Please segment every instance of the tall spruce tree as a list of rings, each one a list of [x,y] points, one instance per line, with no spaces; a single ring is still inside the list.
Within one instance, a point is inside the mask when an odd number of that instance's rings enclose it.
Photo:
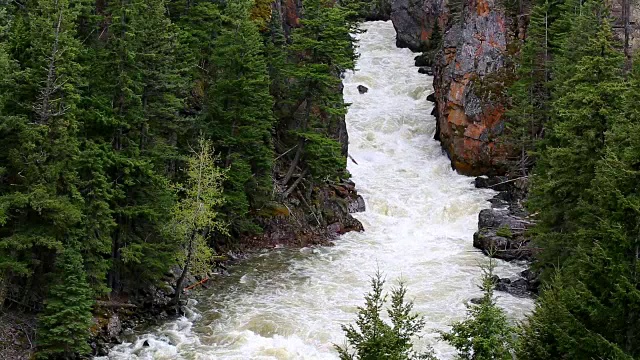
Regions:
[[[561,358],[595,358],[628,359],[636,357],[640,352],[637,324],[640,294],[638,278],[638,251],[637,176],[638,150],[637,127],[632,120],[638,113],[631,104],[638,91],[634,75],[629,85],[622,77],[623,58],[614,45],[605,7],[599,2],[581,4],[581,15],[568,36],[561,56],[574,56],[579,60],[571,66],[573,70],[562,69],[563,64],[570,64],[568,57],[560,59],[555,68],[559,77],[569,78],[566,84],[555,84],[556,97],[550,135],[545,141],[538,168],[539,174],[535,181],[531,202],[540,212],[540,222],[536,230],[536,242],[542,247],[537,262],[549,269],[552,264],[560,265],[539,300],[536,309],[524,327],[519,349],[519,357],[530,359]],[[580,33],[589,35],[580,39]]]
[[[507,135],[501,139],[518,154],[516,158],[511,160],[510,173],[526,176],[533,165],[533,152],[549,116],[549,107],[550,94],[549,81],[551,62],[551,55],[549,50],[548,29],[550,5],[548,0],[544,0],[532,7],[529,24],[527,28],[527,37],[520,51],[518,65],[516,72],[518,79],[509,89],[509,96],[511,101],[510,108],[507,112],[508,119],[507,126]]]
[[[88,344],[89,328],[92,323],[92,316],[91,311],[93,303],[92,292],[87,282],[81,255],[74,248],[74,244],[67,244],[67,248],[58,254],[54,271],[52,275],[53,281],[49,288],[44,310],[38,317],[37,359],[74,359],[91,352]]]
[[[296,149],[285,174],[280,183],[286,187],[285,197],[289,195],[303,179],[308,176],[314,181],[323,181],[345,172],[346,153],[337,140],[329,135],[336,130],[338,119],[346,114],[346,108],[339,90],[341,72],[354,69],[356,59],[355,42],[351,35],[353,23],[349,21],[348,16],[350,12],[328,0],[304,0],[303,4],[304,12],[300,27],[294,30],[291,37],[292,43],[289,48],[296,60],[289,70],[289,74],[295,81],[291,95],[295,102],[292,108],[292,113],[278,126],[289,130],[289,138],[280,140]],[[290,184],[296,173],[298,179]]]
[[[218,36],[213,43],[213,50],[209,65],[209,74],[211,85],[207,90],[204,118],[201,125],[206,133],[213,139],[216,150],[220,152],[223,165],[228,169],[225,185],[225,212],[234,231],[238,233],[249,231],[261,231],[250,220],[249,210],[262,207],[270,198],[272,190],[272,172],[274,153],[272,142],[272,134],[274,122],[273,109],[273,99],[270,94],[270,81],[264,56],[265,49],[256,23],[250,18],[252,1],[243,0],[228,3],[223,12],[224,24]]]
[[[87,139],[87,150],[97,158],[91,164],[100,164],[101,169],[89,168],[87,174],[100,171],[100,179],[111,183],[110,188],[104,192],[115,226],[111,235],[111,267],[108,286],[118,292],[125,285],[134,288],[145,283],[139,280],[153,281],[163,275],[173,258],[177,245],[161,236],[159,225],[168,219],[173,197],[167,182],[167,162],[172,159],[178,130],[177,115],[181,107],[180,95],[182,90],[178,67],[164,61],[175,59],[175,36],[171,34],[174,30],[166,14],[165,1],[137,0],[122,0],[109,3],[101,9],[97,21],[98,31],[92,33],[91,53],[87,60],[93,64],[91,70],[101,75],[90,77],[83,130]]]
[[[634,359],[622,351],[620,347],[604,338],[597,330],[605,330],[601,327],[598,329],[596,324],[581,321],[580,317],[593,310],[589,292],[585,290],[585,284],[581,282],[576,283],[574,277],[565,271],[560,271],[551,278],[538,299],[533,313],[527,320],[522,329],[518,342],[516,354],[518,359],[540,360],[545,359],[614,359],[619,360]]]
[[[0,135],[3,139],[0,149],[0,161],[4,168],[0,184],[0,265],[5,279],[19,277],[25,300],[29,293],[38,295],[43,284],[41,278],[32,276],[48,270],[52,265],[51,254],[77,237],[82,215],[82,199],[77,187],[77,176],[74,166],[78,156],[78,131],[79,73],[78,54],[81,50],[80,42],[76,37],[76,19],[84,4],[63,0],[39,0],[16,12],[16,21],[9,36],[20,38],[22,48],[12,48],[15,61],[20,60],[20,68],[13,67],[13,73],[7,80],[12,82],[10,90],[5,88],[5,102],[0,113]],[[16,54],[23,49],[28,54]]]
[[[428,348],[422,352],[415,351],[412,341],[424,329],[425,323],[424,318],[413,311],[413,302],[406,300],[406,287],[401,283],[391,291],[391,303],[387,311],[391,323],[382,319],[382,314],[385,306],[388,301],[388,296],[383,293],[383,289],[385,281],[379,271],[371,280],[371,291],[365,295],[365,306],[358,308],[358,314],[355,325],[341,325],[346,337],[346,342],[344,346],[334,345],[341,360],[370,360],[381,359],[404,360],[435,360],[432,349]]]
[[[448,332],[441,332],[441,338],[457,350],[457,359],[464,360],[508,360],[513,358],[514,342],[514,330],[509,324],[505,313],[495,302],[494,290],[495,286],[493,275],[495,264],[491,258],[488,265],[482,267],[483,274],[480,288],[484,292],[480,304],[468,304],[467,309],[467,319],[452,324],[452,329]]]
[[[575,236],[585,209],[579,205],[585,201],[590,201],[588,190],[595,171],[596,162],[602,157],[605,146],[605,135],[611,125],[622,113],[621,95],[625,89],[622,79],[622,57],[614,47],[610,26],[602,3],[592,2],[585,5],[582,13],[576,21],[569,37],[585,36],[584,47],[574,48],[575,44],[567,41],[564,56],[580,55],[571,78],[559,88],[554,86],[555,98],[552,104],[553,115],[550,119],[534,178],[529,205],[532,210],[537,212],[536,244],[543,249],[538,258],[540,265],[545,266],[561,263],[571,252],[579,240]],[[568,62],[567,58],[559,62]]]

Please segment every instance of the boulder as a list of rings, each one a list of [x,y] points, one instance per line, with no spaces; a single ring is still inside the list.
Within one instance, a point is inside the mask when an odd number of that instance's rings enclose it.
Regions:
[[[440,25],[445,24],[443,12],[445,0],[393,0],[391,3],[391,11],[390,16],[397,34],[396,39],[396,44],[398,47],[409,48],[414,51],[421,51],[425,50],[432,32],[435,23],[440,21]]]
[[[349,205],[348,210],[349,213],[353,213],[364,212],[366,209],[365,202],[362,196],[358,195],[355,200],[350,201]]]
[[[524,236],[525,229],[530,226],[530,222],[521,218],[511,215],[508,209],[497,209],[494,208],[482,210],[479,215],[479,230],[473,235],[473,246],[481,250],[486,254],[493,254],[494,257],[508,261],[517,260],[530,260],[532,257],[532,250],[528,247],[529,239]]]
[[[428,66],[429,67],[433,66],[433,59],[429,56],[426,54],[423,54],[419,55],[414,58],[415,62],[415,66],[418,67]]]
[[[428,95],[426,99],[427,101],[434,102],[436,101],[435,95],[433,92],[432,94]],[[434,115],[433,113],[432,111],[432,115]]]
[[[500,278],[496,276],[494,277],[495,289],[498,291],[503,291],[518,297],[530,297],[533,295],[529,290],[529,286],[526,280],[521,278],[512,280],[508,278]]]
[[[358,87],[357,88],[360,94],[364,94],[368,92],[369,90],[366,86],[362,85],[358,85]]]
[[[475,188],[490,188],[497,191],[511,191],[513,182],[506,182],[510,179],[505,176],[480,176],[475,178]]]
[[[424,74],[429,76],[433,76],[433,71],[431,67],[427,66],[423,66],[418,69],[418,71],[420,74]]]

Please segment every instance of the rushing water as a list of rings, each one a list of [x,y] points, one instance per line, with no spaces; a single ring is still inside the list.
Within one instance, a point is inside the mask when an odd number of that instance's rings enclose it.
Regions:
[[[233,268],[232,274],[215,282],[211,290],[203,290],[191,300],[187,316],[135,335],[129,342],[115,347],[109,354],[110,359],[337,359],[332,344],[345,342],[339,325],[354,321],[356,306],[363,304],[363,294],[369,290],[369,278],[378,269],[386,275],[390,286],[399,278],[405,281],[409,289],[409,298],[415,300],[415,309],[426,317],[427,329],[418,346],[432,345],[442,360],[454,357],[450,347],[436,340],[435,330],[445,330],[451,322],[462,318],[465,313],[464,302],[478,295],[479,264],[486,259],[471,246],[479,211],[487,206],[493,191],[474,189],[471,178],[456,174],[433,137],[436,122],[430,114],[432,104],[424,100],[432,90],[429,78],[418,73],[413,64],[414,55],[408,50],[395,48],[395,32],[390,22],[373,22],[363,25],[367,32],[360,35],[360,56],[357,72],[345,75],[345,99],[352,103],[347,116],[351,154],[358,164],[350,162],[349,169],[361,195],[366,199],[367,211],[356,216],[364,225],[366,232],[346,234],[336,241],[336,246],[295,250],[283,249],[262,254]],[[531,301],[501,294],[498,303],[514,318],[520,317],[531,308]],[[517,265],[501,263],[496,271],[501,275],[512,275],[521,270]],[[370,90],[364,95],[358,94],[357,85],[367,86]]]

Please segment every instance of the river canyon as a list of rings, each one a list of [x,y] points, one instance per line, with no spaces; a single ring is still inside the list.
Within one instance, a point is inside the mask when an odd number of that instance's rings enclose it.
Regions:
[[[451,348],[438,340],[436,330],[446,330],[451,322],[462,319],[465,314],[465,302],[478,295],[479,265],[486,261],[486,257],[472,247],[472,236],[477,227],[478,212],[490,206],[488,200],[495,194],[492,190],[474,188],[473,179],[455,173],[437,141],[433,140],[436,124],[431,112],[433,104],[424,99],[433,91],[430,77],[419,74],[413,64],[414,52],[396,48],[395,32],[391,22],[366,22],[360,35],[358,70],[344,75],[344,93],[346,101],[351,104],[346,119],[350,139],[349,152],[354,161],[349,162],[348,169],[366,203],[366,211],[355,215],[364,224],[365,232],[351,232],[336,239],[335,246],[297,249],[278,249],[256,255],[231,269],[231,274],[216,280],[211,288],[192,295],[186,310],[187,315],[154,328],[146,328],[129,335],[126,342],[113,348],[105,359],[336,359],[333,343],[342,344],[345,338],[339,326],[355,320],[356,307],[364,303],[363,295],[369,290],[369,279],[378,269],[386,276],[388,288],[401,279],[408,286],[408,297],[415,302],[415,308],[427,321],[426,331],[418,341],[419,346],[433,346],[439,359],[452,359],[454,354]],[[514,321],[521,318],[532,308],[532,301],[498,292],[498,302]],[[513,276],[523,269],[519,264],[500,262],[496,271],[501,276]],[[361,84],[370,90],[361,95],[357,88]]]

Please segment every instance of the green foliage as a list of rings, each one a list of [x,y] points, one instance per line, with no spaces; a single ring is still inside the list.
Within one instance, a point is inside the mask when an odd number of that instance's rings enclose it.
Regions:
[[[209,65],[209,74],[211,85],[207,90],[206,110],[202,124],[203,131],[211,137],[217,150],[222,154],[222,163],[229,169],[225,190],[226,201],[225,212],[233,229],[238,233],[260,231],[248,219],[250,210],[262,207],[270,198],[273,186],[271,175],[274,153],[271,137],[274,121],[272,110],[274,101],[269,92],[270,83],[264,53],[264,46],[256,24],[250,18],[250,11],[251,0],[228,3],[223,12],[224,25],[214,43]]]
[[[387,311],[390,323],[382,319],[383,308],[387,302],[387,295],[383,295],[383,287],[385,282],[379,271],[371,280],[371,292],[365,295],[365,307],[358,307],[358,315],[355,325],[343,325],[342,328],[345,333],[347,342],[344,346],[335,346],[341,360],[373,360],[382,359],[405,360],[421,359],[434,360],[435,358],[430,350],[420,354],[414,350],[412,340],[424,329],[425,321],[421,316],[413,312],[413,302],[405,302],[406,290],[405,286],[401,283],[391,291],[391,303]]]
[[[234,247],[233,238],[262,231],[258,219],[283,184],[273,184],[279,170],[290,165],[296,152],[276,157],[275,143],[280,154],[303,141],[293,173],[306,172],[305,181],[323,181],[345,176],[346,153],[342,118],[347,111],[340,92],[340,72],[354,67],[354,44],[351,34],[358,18],[352,10],[325,0],[307,0],[300,28],[290,32],[271,11],[273,1],[116,0],[112,1],[66,0],[0,1],[0,160],[0,307],[8,291],[28,308],[39,308],[44,298],[49,298],[41,323],[51,324],[51,332],[39,339],[42,357],[70,357],[84,352],[86,301],[110,295],[134,298],[150,285],[159,281],[171,266],[179,265],[184,271],[202,275],[208,273],[215,247]],[[77,323],[55,316],[54,311],[73,299],[77,299]],[[195,160],[207,168],[207,177],[199,177],[199,187],[194,182]],[[63,285],[79,289],[64,297],[60,290]],[[210,141],[194,152],[201,133]],[[63,275],[72,267],[77,277]],[[302,122],[299,108],[308,109]]]
[[[594,175],[595,167],[605,148],[605,135],[611,126],[621,114],[621,94],[624,90],[624,84],[622,80],[622,55],[615,51],[609,24],[603,21],[597,26],[592,26],[590,18],[601,16],[601,9],[593,4],[593,11],[584,11],[582,16],[576,20],[574,28],[570,34],[579,33],[585,38],[585,47],[569,52],[573,45],[567,44],[565,55],[580,53],[572,76],[554,97],[552,108],[554,114],[547,125],[547,134],[541,146],[542,150],[536,169],[529,206],[534,211],[539,211],[536,244],[547,250],[539,258],[547,264],[555,264],[568,256],[571,250],[575,248],[575,231],[579,228],[581,219],[584,214],[584,207],[577,206],[591,197],[587,191]],[[546,254],[550,254],[550,258],[545,258]]]
[[[467,318],[460,322],[454,323],[450,332],[441,332],[441,338],[458,350],[457,358],[467,360],[494,360],[498,359],[509,360],[513,358],[512,354],[514,347],[514,329],[510,326],[503,310],[495,304],[493,273],[494,264],[492,259],[488,265],[482,267],[483,274],[481,288],[484,294],[480,303],[467,305]]]
[[[504,225],[497,229],[496,234],[496,235],[508,238],[512,238],[513,237],[513,233],[511,229],[507,224]]]
[[[537,141],[540,139],[543,128],[549,117],[549,90],[548,83],[551,64],[548,39],[548,26],[550,5],[546,0],[533,6],[531,13],[527,30],[527,37],[520,50],[516,71],[517,80],[510,87],[508,91],[510,106],[506,113],[508,119],[506,133],[498,140],[512,148],[514,153],[519,153],[515,159],[510,159],[509,170],[515,174],[519,173],[523,176],[529,172],[534,162],[534,152]]]
[[[28,35],[23,38],[29,45],[29,56],[18,69],[15,59],[8,59],[9,53],[2,53],[6,46],[0,45],[0,65],[15,72],[0,81],[0,101],[4,99],[4,104],[0,103],[0,135],[3,139],[0,149],[0,239],[0,272],[9,278],[16,277],[27,283],[40,280],[31,276],[37,271],[52,264],[49,255],[62,247],[68,239],[77,237],[82,217],[82,201],[77,185],[77,175],[73,167],[79,153],[76,135],[78,128],[77,113],[79,77],[77,57],[80,50],[80,43],[75,37],[75,21],[82,4],[75,6],[68,1],[50,1],[42,0],[14,14],[28,30]]]
[[[543,291],[537,302],[534,312],[528,319],[521,333],[517,349],[517,358],[537,360],[557,358],[584,359],[598,358],[615,359],[632,359],[633,357],[625,354],[616,344],[609,341],[597,332],[589,328],[588,323],[584,323],[580,320],[581,315],[585,315],[590,311],[597,309],[597,305],[590,302],[592,298],[586,290],[584,283],[573,283],[574,279],[562,271],[555,275]],[[572,286],[567,286],[566,281],[572,281]]]
[[[87,342],[89,335],[89,327],[92,322],[91,310],[93,303],[91,290],[86,280],[85,272],[82,265],[83,261],[81,256],[77,251],[70,247],[59,254],[56,260],[55,270],[53,274],[54,282],[49,288],[44,310],[39,317],[38,325],[37,358],[46,359],[72,359],[79,355],[85,355],[89,353],[90,349]]]
[[[175,187],[182,200],[177,201],[171,212],[172,216],[171,220],[165,227],[165,236],[175,239],[180,245],[180,250],[178,254],[178,264],[186,271],[199,276],[206,276],[211,267],[214,250],[209,247],[205,238],[205,234],[218,232],[223,234],[227,232],[226,225],[219,210],[224,201],[222,186],[224,175],[223,171],[216,166],[211,142],[201,138],[198,145],[198,149],[188,159],[185,170],[186,180],[185,184],[177,184]]]
[[[523,327],[517,355],[524,359],[585,358],[631,359],[640,355],[638,317],[640,306],[640,284],[638,280],[638,216],[637,189],[640,155],[637,124],[638,72],[623,74],[623,58],[612,35],[606,5],[599,1],[584,2],[568,0],[563,2],[546,2],[535,7],[532,16],[530,46],[525,45],[522,55],[524,72],[518,88],[514,89],[514,127],[516,131],[526,123],[539,124],[545,128],[543,140],[538,143],[536,164],[528,207],[536,214],[537,224],[533,231],[535,246],[540,249],[535,266],[543,271],[546,285],[532,315]],[[533,65],[543,52],[545,65],[538,71]],[[531,141],[531,135],[522,133],[521,141]],[[543,109],[543,116],[534,113]]]
[[[340,146],[340,152],[336,151],[339,139],[332,134],[339,133],[337,121],[341,121],[347,110],[339,90],[341,81],[339,75],[344,71],[354,69],[356,59],[355,41],[350,33],[357,30],[357,23],[349,19],[351,12],[340,5],[328,0],[303,0],[304,12],[300,27],[294,30],[291,36],[292,43],[289,47],[290,56],[298,60],[289,66],[285,75],[292,80],[291,87],[288,92],[288,97],[295,99],[292,111],[278,127],[289,130],[289,135],[284,141],[284,149],[297,149],[288,157],[283,159],[291,162],[281,184],[287,186],[299,166],[302,179],[309,173],[311,181],[325,181],[328,173],[338,168],[344,169],[346,164],[346,153],[344,147]],[[300,182],[296,180],[292,186],[295,187]],[[328,170],[322,166],[329,166]],[[332,176],[339,175],[332,172]]]

